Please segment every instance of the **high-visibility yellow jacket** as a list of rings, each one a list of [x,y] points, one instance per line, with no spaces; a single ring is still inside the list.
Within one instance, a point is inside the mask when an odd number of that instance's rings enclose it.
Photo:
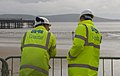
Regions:
[[[31,30],[28,30],[23,37],[21,44],[21,56],[20,69],[20,73],[19,71],[20,76],[48,76],[49,65],[49,61],[50,57],[54,57],[56,54],[56,39],[54,35],[46,30],[43,26],[38,26]]]
[[[75,32],[75,36],[73,41],[73,45],[69,51],[67,56],[68,64],[68,76],[97,76],[99,62],[100,46],[101,41],[102,37],[100,32],[98,30],[94,25],[92,21],[90,20],[87,20],[79,22]]]

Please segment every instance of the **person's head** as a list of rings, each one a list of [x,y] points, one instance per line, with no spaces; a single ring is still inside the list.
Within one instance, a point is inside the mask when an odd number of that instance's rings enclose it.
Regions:
[[[36,17],[35,19],[35,23],[34,27],[40,26],[44,26],[48,32],[50,29],[50,27],[51,25],[48,19],[44,17]]]
[[[82,13],[81,11],[80,17],[80,21],[87,20],[91,20],[95,17],[94,16],[92,12],[90,9],[88,9],[84,10]]]

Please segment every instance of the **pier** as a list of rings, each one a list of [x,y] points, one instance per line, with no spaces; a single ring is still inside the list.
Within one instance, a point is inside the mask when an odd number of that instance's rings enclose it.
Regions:
[[[33,27],[34,21],[35,20],[23,20],[22,18],[20,19],[0,19],[0,29],[12,29],[21,28],[25,28],[25,27],[29,28]]]

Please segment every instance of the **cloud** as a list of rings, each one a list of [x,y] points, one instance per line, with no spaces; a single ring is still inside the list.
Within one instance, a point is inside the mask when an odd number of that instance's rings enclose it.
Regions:
[[[14,0],[22,3],[34,3],[43,2],[47,2],[52,1],[54,0]]]
[[[42,2],[46,2],[55,1],[53,0],[0,0],[3,1],[13,1],[23,3],[35,3]]]
[[[83,0],[85,1],[79,0],[63,0],[65,1],[61,0],[0,0],[0,14],[23,14],[40,15],[48,15],[65,14],[69,14],[74,13],[81,14],[79,13],[85,9],[89,9],[88,8],[92,10],[94,11],[92,12],[94,12],[96,16],[109,17],[118,17],[120,16],[120,9],[118,9],[120,4],[120,0]],[[118,14],[119,16],[117,16]]]

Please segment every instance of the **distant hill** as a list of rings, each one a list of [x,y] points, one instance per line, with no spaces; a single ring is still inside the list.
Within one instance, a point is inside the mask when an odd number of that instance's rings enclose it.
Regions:
[[[61,15],[57,15],[45,16],[43,16],[47,18],[52,22],[78,22],[79,16],[81,15],[77,14],[63,14]],[[4,15],[0,15],[0,19],[17,19],[30,20],[34,20],[35,16],[33,15],[19,14],[2,14]],[[120,21],[120,20],[114,19],[109,19],[98,17],[94,17],[93,21],[96,22],[102,22],[115,21]]]
[[[2,14],[4,15],[0,15],[0,19],[17,19],[30,20],[34,20],[35,16],[31,15],[21,14]]]
[[[52,21],[53,22],[78,22],[78,20],[80,16],[79,14],[65,14],[61,15],[57,15],[45,16],[46,17]],[[120,20],[116,19],[109,19],[98,17],[94,17],[93,21],[96,22],[103,22],[116,21],[120,21]]]

